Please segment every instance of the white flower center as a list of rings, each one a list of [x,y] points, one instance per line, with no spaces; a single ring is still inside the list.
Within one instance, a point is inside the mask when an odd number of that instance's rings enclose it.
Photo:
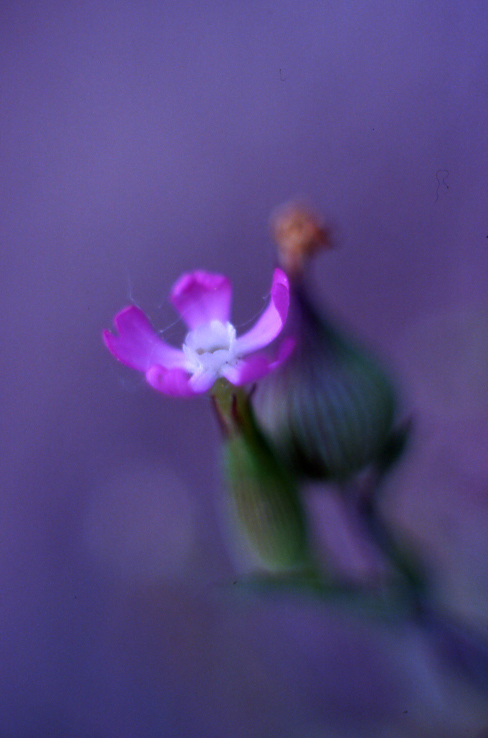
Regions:
[[[199,326],[187,334],[182,348],[186,358],[186,370],[193,375],[200,375],[207,372],[212,372],[217,376],[221,376],[221,369],[228,364],[234,364],[237,358],[235,347],[236,337],[236,330],[230,322],[223,323],[213,319],[210,323]]]

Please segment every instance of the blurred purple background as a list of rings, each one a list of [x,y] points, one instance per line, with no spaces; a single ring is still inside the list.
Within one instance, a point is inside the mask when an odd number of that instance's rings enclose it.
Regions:
[[[157,396],[136,374],[113,361],[99,335],[119,308],[134,300],[176,342],[184,332],[167,303],[168,288],[183,271],[200,268],[228,273],[235,286],[234,316],[241,325],[262,309],[274,262],[267,226],[271,210],[287,199],[303,194],[335,225],[339,249],[320,258],[315,273],[319,293],[335,312],[394,367],[403,384],[406,410],[415,410],[416,436],[410,454],[389,483],[388,512],[429,559],[440,601],[482,629],[488,628],[488,281],[487,6],[482,2],[232,2],[98,1],[34,3],[20,0],[0,5],[0,73],[2,381],[0,560],[0,737],[5,738],[247,737],[320,738],[327,736],[477,736],[488,719],[480,699],[438,669],[429,650],[411,629],[386,630],[309,602],[287,598],[237,602],[219,594],[219,584],[234,574],[218,521],[218,437],[208,400],[180,401]]]

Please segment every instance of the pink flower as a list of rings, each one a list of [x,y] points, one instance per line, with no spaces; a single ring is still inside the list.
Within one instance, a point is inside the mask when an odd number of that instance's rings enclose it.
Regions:
[[[289,338],[283,341],[274,360],[261,353],[253,353],[272,342],[280,333],[286,320],[289,304],[289,284],[285,273],[277,267],[273,275],[270,303],[252,328],[242,336],[237,337],[235,328],[229,321],[232,289],[230,281],[221,275],[198,271],[184,275],[176,282],[170,294],[170,300],[189,328],[181,349],[172,347],[160,338],[144,313],[135,306],[128,306],[115,316],[114,322],[119,335],[104,330],[103,337],[106,346],[119,361],[145,374],[148,383],[158,391],[174,396],[191,396],[209,391],[218,378],[223,377],[236,386],[260,379],[281,364],[290,354],[294,346],[294,340]]]

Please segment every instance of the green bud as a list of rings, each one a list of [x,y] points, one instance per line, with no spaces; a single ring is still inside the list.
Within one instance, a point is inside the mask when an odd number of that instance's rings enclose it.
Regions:
[[[221,415],[226,402],[216,402],[225,432],[224,451],[224,462],[231,514],[252,553],[266,569],[276,573],[305,568],[311,562],[308,552],[306,522],[294,481],[278,459],[256,422],[248,397],[242,391],[234,396],[231,411]]]
[[[343,481],[369,464],[380,459],[389,445],[394,420],[396,401],[394,389],[387,375],[374,358],[344,337],[327,318],[319,314],[310,301],[302,283],[296,280],[292,285],[292,296],[297,320],[296,333],[298,344],[294,353],[280,370],[272,374],[259,385],[255,403],[258,418],[274,443],[281,457],[296,474],[309,478]]]

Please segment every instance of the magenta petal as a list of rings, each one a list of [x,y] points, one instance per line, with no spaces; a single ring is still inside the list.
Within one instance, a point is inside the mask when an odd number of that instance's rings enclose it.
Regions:
[[[146,373],[146,380],[154,389],[165,394],[180,397],[189,397],[199,393],[190,384],[190,377],[188,373],[180,368],[167,369],[161,366],[155,365],[148,369]]]
[[[103,338],[107,347],[117,359],[130,367],[140,371],[146,371],[154,364],[159,364],[168,367],[182,367],[185,362],[185,357],[182,351],[170,346],[160,339],[147,317],[140,309],[134,306],[128,306],[115,316],[114,323],[118,331],[118,336],[107,330],[103,331]]]
[[[296,345],[296,340],[290,337],[281,342],[276,358],[272,360],[264,354],[256,354],[240,361],[234,366],[228,366],[223,369],[222,372],[226,379],[231,383],[238,386],[251,382],[257,381],[271,372],[281,365],[292,353]]]
[[[237,339],[236,344],[236,349],[239,354],[244,355],[264,347],[277,337],[282,329],[287,317],[289,304],[289,284],[287,276],[281,269],[277,268],[274,272],[271,290],[271,299],[270,303],[256,323],[247,333]]]
[[[208,323],[213,320],[218,320],[224,323],[229,321],[232,290],[230,281],[223,275],[207,273],[201,270],[184,275],[175,283],[170,294],[170,300],[188,326],[192,330],[203,324]]]
[[[218,377],[217,372],[210,370],[197,375],[193,376],[190,381],[191,386],[194,392],[198,394],[203,393],[209,390],[214,384]]]

